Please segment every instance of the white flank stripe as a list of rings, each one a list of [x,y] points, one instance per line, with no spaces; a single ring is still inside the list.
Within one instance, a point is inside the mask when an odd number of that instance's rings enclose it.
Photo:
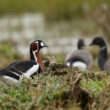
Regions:
[[[39,65],[37,65],[39,64],[35,65],[29,69],[29,70],[24,73],[24,76],[28,78],[30,78],[31,75],[38,71]]]
[[[4,80],[7,84],[19,84],[20,82],[21,81],[8,76],[3,76]]]
[[[17,72],[10,71],[11,72],[16,75],[18,76],[22,76],[16,73]]]
[[[87,67],[85,63],[84,62],[76,61],[78,62],[74,62],[72,65],[73,67],[77,67],[80,71],[83,71],[87,69]]]
[[[37,63],[37,60],[36,53],[37,51],[38,51],[38,50],[33,52],[34,56],[34,57]]]

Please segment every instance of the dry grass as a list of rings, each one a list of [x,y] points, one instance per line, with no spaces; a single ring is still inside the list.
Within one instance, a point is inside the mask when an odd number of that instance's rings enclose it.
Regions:
[[[55,56],[55,58],[59,61],[47,63],[47,66],[45,74],[37,76],[35,76],[34,80],[30,79],[29,80],[24,78],[22,83],[18,86],[12,86],[12,87],[5,85],[2,83],[0,83],[0,110],[20,110],[24,109],[29,110],[42,110],[40,109],[50,110],[54,109],[61,110],[68,110],[66,109],[73,110],[108,110],[110,105],[110,77],[109,72],[93,72],[89,71],[81,72],[76,69],[70,68],[66,68],[61,62],[65,59],[61,56]],[[16,51],[11,50],[9,50],[13,48],[9,48],[12,45],[8,44],[9,46],[5,46],[0,48],[1,54],[3,51],[2,62],[6,61],[5,65],[12,61],[14,56],[16,56]],[[12,54],[7,54],[4,52],[12,52]],[[20,57],[14,58],[22,59],[22,57],[18,56]],[[47,61],[49,59],[43,58]],[[11,60],[6,60],[6,59],[10,59]]]
[[[36,110],[46,109],[44,110],[53,109],[59,109],[66,110],[67,108],[71,110],[71,109],[80,110],[82,109],[87,110],[95,110],[98,108],[105,108],[109,107],[110,100],[109,99],[109,94],[110,82],[109,77],[105,72],[98,74],[100,73],[95,73],[97,75],[93,75],[95,74],[91,72],[85,71],[87,72],[80,72],[75,69],[69,68],[68,69],[63,66],[65,65],[59,64],[55,64],[54,67],[56,68],[50,68],[50,72],[47,72],[43,75],[36,76],[34,80],[29,79],[31,80],[23,79],[22,85],[15,87],[10,87],[6,85],[2,84],[0,86],[1,86],[0,93],[0,103],[1,109],[9,110],[17,110],[21,109],[32,110]],[[104,104],[103,99],[106,103]],[[101,110],[103,109],[98,109]]]

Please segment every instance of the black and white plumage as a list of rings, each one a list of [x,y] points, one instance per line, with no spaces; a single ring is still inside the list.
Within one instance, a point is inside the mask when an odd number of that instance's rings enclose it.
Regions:
[[[107,46],[103,38],[101,37],[97,37],[95,38],[94,38],[90,45],[96,45],[100,47],[100,53],[98,57],[98,63],[101,69],[106,71],[110,71],[110,57],[108,57],[107,50]]]
[[[78,50],[74,51],[70,53],[69,54],[66,58],[66,66],[69,67],[76,67],[80,70],[83,71],[87,69],[89,70],[91,68],[92,64],[92,57],[90,53],[86,50],[83,49],[83,48],[85,45],[83,40],[81,39],[79,39],[77,44]]]
[[[46,46],[42,41],[38,40],[33,42],[32,42],[30,46],[30,56],[34,56],[35,57],[30,59],[32,60],[28,61],[18,61],[11,64],[6,68],[5,68],[1,70],[0,71],[0,80],[9,85],[12,84],[20,84],[22,80],[23,77],[29,78],[32,77],[32,79],[34,75],[42,73],[43,71],[42,64],[41,66],[39,62],[38,62],[39,60],[35,54],[37,51],[37,54],[39,54],[39,50],[44,47],[46,47]],[[35,55],[32,55],[33,54]]]
[[[23,76],[29,78],[34,76],[35,74],[43,72],[42,71],[40,65],[34,61],[24,61],[20,62],[15,62],[15,63],[0,71],[0,79],[4,82],[8,84],[11,83],[11,84],[14,83],[18,83],[18,85],[21,81],[23,77]]]

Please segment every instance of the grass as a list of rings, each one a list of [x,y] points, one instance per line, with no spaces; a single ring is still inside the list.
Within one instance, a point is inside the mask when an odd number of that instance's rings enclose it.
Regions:
[[[11,63],[15,61],[24,59],[18,52],[16,48],[16,47],[15,43],[11,40],[9,39],[8,38],[9,42],[7,41],[1,42],[0,45],[0,58],[2,59],[0,59],[2,63],[0,64],[0,68],[3,68],[7,66]]]
[[[20,15],[26,13],[43,13],[43,14],[46,19],[47,22],[48,20],[50,24],[51,21],[65,21],[77,20],[77,23],[79,19],[80,20],[86,21],[89,19],[90,22],[92,21],[92,23],[93,24],[89,23],[89,26],[87,22],[86,28],[83,24],[80,30],[81,31],[83,30],[82,36],[90,36],[90,33],[93,33],[94,30],[95,34],[96,35],[102,34],[105,36],[109,39],[110,34],[108,25],[110,20],[109,21],[109,17],[110,1],[108,0],[96,0],[98,1],[90,0],[31,0],[33,1],[27,0],[22,0],[24,1],[16,0],[0,0],[0,16],[4,15],[15,14],[15,15],[20,14]],[[22,26],[20,24],[19,26],[14,29],[21,30],[22,30]],[[97,34],[97,30],[101,31],[102,32]],[[99,20],[97,16],[101,16],[99,18]],[[96,29],[94,28],[94,24],[96,28],[98,28]],[[107,12],[108,10],[108,14]]]
[[[48,106],[53,104],[55,101],[60,100],[58,101],[65,99],[64,103],[65,101],[66,103],[66,95],[68,95],[69,90],[70,86],[64,81],[66,80],[60,80],[64,78],[48,75],[49,76],[40,75],[39,77],[35,77],[37,78],[33,81],[25,79],[23,81],[21,85],[15,88],[16,87],[10,87],[5,85],[1,85],[0,94],[0,105],[2,109],[32,109],[33,107],[36,108],[38,107],[43,109]],[[34,87],[35,86],[37,87]]]
[[[0,0],[0,14],[8,14],[10,13],[15,14],[19,14],[27,12],[40,12],[44,13],[45,17],[48,19],[57,19],[55,20],[62,19],[66,19],[77,18],[81,18],[85,16],[85,12],[84,9],[86,6],[86,4],[88,8],[89,6],[89,10],[85,10],[88,12],[89,11],[94,11],[98,6],[99,8],[102,2],[103,4],[103,2],[108,4],[108,5],[110,4],[109,0],[103,1],[105,0],[96,0],[98,1],[88,0],[90,1],[86,0],[82,1],[83,0],[59,0],[61,1],[57,0],[45,0],[47,1],[41,0],[32,0],[34,1],[26,0],[21,1],[17,0],[10,0],[12,1],[6,0]]]
[[[82,108],[82,103],[84,103],[85,106],[83,108],[84,109],[91,104],[91,98],[95,101],[93,102],[92,103],[92,104],[98,100],[95,99],[99,98],[100,99],[102,92],[105,96],[106,95],[109,93],[104,94],[103,90],[107,91],[105,87],[108,86],[109,79],[108,77],[106,81],[106,76],[104,76],[100,81],[97,76],[96,76],[92,78],[88,75],[92,74],[87,71],[83,73],[76,71],[76,70],[63,67],[63,68],[56,65],[57,69],[56,71],[54,68],[54,70],[49,73],[50,72],[47,72],[43,75],[36,76],[35,75],[34,80],[24,78],[20,86],[8,86],[4,84],[1,83],[0,86],[0,104],[1,110],[17,110],[21,109],[32,110],[39,109],[37,110],[46,109],[44,110],[53,109],[64,109],[70,108],[74,110],[73,108],[78,108],[78,110]],[[83,98],[83,99],[80,97],[90,98],[90,100],[87,100],[87,101]],[[64,74],[60,74],[62,73],[62,70]],[[85,96],[84,94],[89,94]],[[93,110],[95,109],[91,109],[89,110]],[[100,103],[99,106],[101,106]]]
[[[45,74],[42,74],[38,76],[35,76],[33,80],[29,79],[23,78],[21,85],[15,86],[16,85],[10,86],[6,85],[2,83],[0,83],[0,110],[20,110],[24,109],[29,110],[45,110],[52,109],[59,110],[57,109],[67,110],[65,109],[74,110],[97,110],[99,107],[99,110],[104,110],[105,108],[109,109],[110,101],[110,92],[109,94],[110,88],[110,75],[105,72],[100,72],[100,74],[96,72],[95,73],[90,71],[81,72],[75,69],[69,68],[64,67],[61,63],[64,61],[64,57],[61,56],[63,55],[56,55],[55,58],[57,60],[56,64],[52,67],[48,65],[47,69],[50,69],[50,72],[46,70]],[[11,47],[11,44],[5,44],[4,42],[4,46],[0,48],[1,54],[3,51],[3,53],[5,59],[12,59],[16,52]],[[9,56],[4,52],[9,52],[7,51],[11,52]],[[43,58],[47,61],[49,59]],[[23,58],[19,57],[17,57],[21,59]],[[9,45],[10,45],[10,46],[6,46]]]
[[[82,79],[81,83],[83,86],[85,88],[89,90],[89,92],[91,92],[95,95],[99,95],[102,90],[105,86],[105,80],[104,79],[100,80],[98,80],[96,76],[95,76],[94,80],[88,77],[88,72],[86,72],[88,80],[84,79]]]

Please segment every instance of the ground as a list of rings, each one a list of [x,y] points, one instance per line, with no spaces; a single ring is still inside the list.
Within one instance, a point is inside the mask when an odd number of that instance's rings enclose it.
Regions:
[[[61,64],[61,60],[58,56],[56,57],[58,62],[52,63],[47,60],[46,59],[45,65],[46,63],[46,68],[45,73],[34,77],[34,80],[30,79],[26,79],[24,78],[20,86],[8,86],[4,84],[0,83],[0,110],[23,110],[21,109],[30,110],[42,110],[40,109],[51,110],[55,109],[62,110],[109,110],[110,102],[110,77],[109,72],[95,72],[87,71],[81,72],[79,71],[75,68],[66,68],[62,62]]]

